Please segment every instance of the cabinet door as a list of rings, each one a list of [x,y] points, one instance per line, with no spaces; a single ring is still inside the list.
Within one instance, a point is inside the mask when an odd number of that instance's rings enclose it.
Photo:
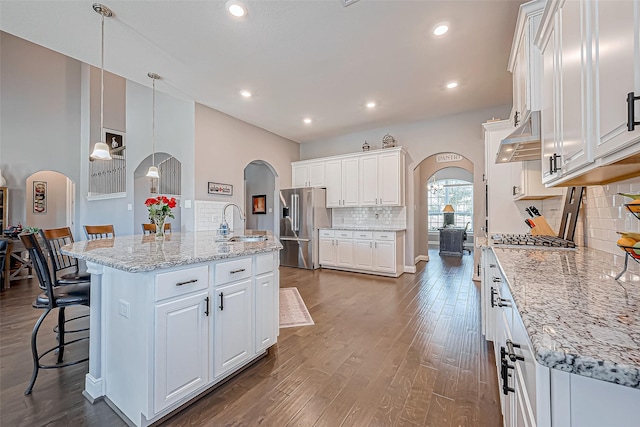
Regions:
[[[307,187],[309,179],[308,175],[309,169],[308,165],[292,165],[292,186],[296,188]]]
[[[374,270],[383,272],[396,273],[396,248],[395,241],[376,241],[374,244]]]
[[[253,338],[252,294],[251,289],[252,280],[248,279],[228,286],[216,288],[213,300],[215,314],[214,375],[218,377],[232,370],[254,354],[252,350]]]
[[[255,352],[258,353],[276,343],[277,329],[279,324],[278,291],[276,287],[273,273],[260,276],[257,276],[255,280],[255,305],[256,309],[255,328],[256,333]]]
[[[342,206],[358,206],[359,201],[358,196],[359,184],[358,180],[359,176],[358,171],[358,158],[353,158],[349,159],[342,160]]]
[[[373,245],[373,241],[369,240],[354,240],[354,267],[359,269],[368,270],[373,270],[373,254],[374,250]]]
[[[369,156],[364,156],[359,158],[359,206],[374,206],[378,204],[378,155],[373,155]]]
[[[354,264],[353,259],[353,239],[336,239],[336,266],[351,268]]]
[[[312,187],[321,187],[325,186],[325,163],[323,162],[311,163],[313,164],[308,165],[308,185]]]
[[[627,131],[627,108],[626,97],[628,92],[635,92],[636,96],[640,95],[640,39],[637,34],[640,27],[640,0],[625,0],[623,1],[592,1],[594,18],[592,24],[596,28],[592,32],[594,39],[592,55],[594,56],[594,66],[596,117],[597,130],[596,157],[603,156],[628,144],[640,136],[640,125],[632,132]],[[636,101],[635,108],[635,121],[640,121],[640,102]]]
[[[335,266],[336,264],[335,248],[334,239],[319,239],[319,261],[321,266]]]
[[[558,138],[559,134],[559,123],[558,90],[557,53],[556,49],[557,41],[557,33],[556,29],[557,19],[557,15],[553,17],[554,23],[548,40],[543,49],[542,109],[541,114],[541,170],[543,183],[548,183],[558,178],[558,174],[555,170],[551,168],[554,154],[560,155],[561,151]]]
[[[519,126],[522,122],[522,117],[525,110],[527,110],[527,104],[526,100],[527,90],[527,49],[526,45],[527,41],[526,33],[520,40],[518,47],[518,51],[512,72],[513,76],[513,110],[512,122],[514,126]]]
[[[562,31],[559,35],[560,47],[559,51],[560,103],[561,116],[560,138],[562,149],[558,165],[561,169],[561,174],[565,175],[593,161],[592,154],[589,145],[590,136],[587,130],[588,103],[587,88],[587,73],[588,67],[586,38],[582,18],[584,14],[585,0],[566,1],[558,12],[559,16],[559,27]]]
[[[336,207],[342,207],[342,160],[334,160],[326,162],[325,167],[326,177],[325,175],[326,189],[326,206],[331,208]]]
[[[154,396],[154,409],[156,413],[178,401],[208,383],[209,379],[209,318],[206,313],[210,308],[207,303],[208,292],[204,291],[190,296],[181,297],[156,306],[155,311],[155,360],[154,375],[155,379]]]
[[[380,154],[378,160],[378,204],[388,206],[400,206],[404,204],[402,196],[404,191],[404,185],[403,180],[404,172],[401,168],[401,154],[398,152]]]
[[[518,199],[524,195],[524,189],[523,164],[525,162],[511,162],[511,173],[512,191],[512,195],[514,199]]]

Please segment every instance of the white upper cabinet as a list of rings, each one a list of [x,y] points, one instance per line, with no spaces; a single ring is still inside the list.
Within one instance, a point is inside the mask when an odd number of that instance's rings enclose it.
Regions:
[[[512,186],[512,194],[514,200],[525,200],[542,199],[550,197],[563,195],[564,190],[562,188],[552,187],[548,188],[543,185],[541,174],[541,160],[531,160],[511,163],[511,169],[513,185]]]
[[[594,84],[592,88],[595,98],[596,111],[595,130],[597,137],[595,148],[595,156],[603,156],[628,145],[639,138],[639,130],[630,133],[627,128],[627,106],[626,97],[629,92],[634,92],[636,96],[640,95],[640,40],[639,29],[640,1],[622,0],[624,1],[593,1],[590,9],[593,42],[592,47],[594,74]],[[635,121],[640,121],[640,101],[635,101]]]
[[[292,163],[292,185],[294,188],[307,187],[325,187],[325,162],[321,161],[322,162],[298,162]]]
[[[382,152],[375,154],[359,157],[359,206],[404,206],[404,155],[402,151],[396,150],[389,152]]]
[[[640,127],[636,126],[633,131],[628,131],[628,106],[635,107],[635,121],[640,121],[640,99],[631,104],[626,101],[629,93],[640,95],[640,0],[549,0],[546,6],[535,42],[543,54],[542,142],[542,169],[544,182],[553,185],[585,185],[602,184],[639,175],[638,163],[624,160],[640,156]]]

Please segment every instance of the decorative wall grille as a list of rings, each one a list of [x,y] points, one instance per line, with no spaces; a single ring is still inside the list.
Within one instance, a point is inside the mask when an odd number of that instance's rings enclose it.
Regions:
[[[119,156],[113,156],[112,160],[100,161],[91,161],[89,165],[89,171],[90,175],[89,184],[89,196],[107,195],[126,192],[126,158],[123,150]]]

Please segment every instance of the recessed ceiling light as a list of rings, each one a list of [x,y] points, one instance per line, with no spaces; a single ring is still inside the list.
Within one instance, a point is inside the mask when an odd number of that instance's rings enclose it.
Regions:
[[[242,96],[247,98],[252,96],[251,92],[250,92],[246,90],[242,90],[240,93]]]
[[[449,29],[448,25],[444,24],[440,24],[436,26],[433,31],[434,35],[439,36],[444,35],[448,30]]]
[[[234,0],[231,0],[226,3],[226,6],[228,10],[233,16],[237,17],[241,17],[245,16],[247,12],[246,9],[243,4],[238,2]]]
[[[368,102],[366,105],[367,108],[374,108],[376,105],[376,103],[374,102]]]
[[[452,89],[457,87],[458,85],[458,83],[456,82],[451,82],[445,85],[448,89]]]
[[[505,163],[508,159],[505,157],[506,158],[501,158],[501,161],[505,161]]]
[[[312,119],[310,118],[304,118],[303,121],[305,124],[310,124],[312,121]]]

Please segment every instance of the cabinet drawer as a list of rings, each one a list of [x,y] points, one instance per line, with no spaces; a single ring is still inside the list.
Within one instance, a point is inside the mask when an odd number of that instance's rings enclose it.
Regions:
[[[231,261],[221,262],[215,266],[215,273],[214,286],[218,286],[246,278],[251,277],[252,273],[251,266],[251,258],[244,258]]]
[[[335,236],[334,231],[335,230],[328,230],[323,229],[319,230],[319,236],[321,237],[325,237],[332,238]]]
[[[274,255],[271,253],[268,254],[256,256],[256,270],[255,274],[258,275],[266,273],[273,271],[274,259]]]
[[[358,240],[372,240],[373,238],[373,232],[367,231],[358,231],[354,232],[354,238]]]
[[[353,238],[353,231],[339,230],[334,230],[336,239],[337,238]]]
[[[186,294],[197,290],[206,289],[208,286],[208,266],[199,266],[180,270],[157,274],[155,282],[156,286],[156,301],[162,300],[168,298]]]
[[[385,240],[390,241],[395,240],[395,232],[375,232],[374,235],[374,239],[377,240]]]

